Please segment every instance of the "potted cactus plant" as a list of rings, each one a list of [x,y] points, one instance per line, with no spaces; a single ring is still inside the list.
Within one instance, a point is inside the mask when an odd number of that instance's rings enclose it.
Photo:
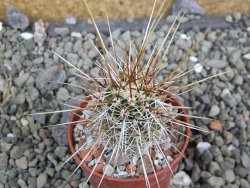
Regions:
[[[174,170],[180,161],[189,142],[190,130],[189,118],[184,106],[180,103],[175,94],[172,90],[172,86],[179,77],[174,77],[175,71],[172,74],[160,81],[156,80],[156,77],[161,68],[163,62],[160,54],[170,34],[171,29],[162,44],[158,49],[153,51],[151,56],[146,63],[142,63],[142,59],[146,49],[146,46],[155,27],[163,13],[164,2],[158,11],[156,19],[152,20],[155,7],[155,3],[152,12],[141,48],[136,57],[132,57],[131,52],[131,48],[127,51],[124,59],[119,58],[114,51],[112,55],[105,46],[94,19],[88,6],[84,1],[90,16],[101,47],[101,51],[95,46],[101,57],[100,66],[102,73],[102,78],[95,78],[83,72],[55,52],[54,53],[60,57],[71,66],[80,72],[82,77],[96,84],[95,89],[88,89],[91,95],[83,99],[76,111],[72,114],[68,128],[68,143],[73,156],[79,164],[75,171],[81,166],[88,175],[88,179],[85,186],[89,179],[93,187],[111,188],[140,187],[164,187],[168,186]],[[174,22],[172,28],[176,25],[176,19],[185,13],[181,11]],[[110,27],[108,22],[109,30],[113,49],[114,49]]]
[[[186,11],[181,10],[177,16],[165,38],[159,46],[155,46],[149,59],[145,62],[143,59],[147,45],[154,30],[157,24],[165,12],[165,0],[155,15],[155,2],[153,8],[141,47],[137,55],[132,57],[131,46],[125,53],[124,58],[119,57],[116,53],[113,43],[111,29],[107,18],[113,52],[108,51],[98,29],[91,12],[85,0],[83,1],[88,11],[99,41],[100,49],[93,44],[100,55],[101,60],[97,65],[101,70],[101,78],[96,78],[85,73],[55,52],[54,53],[64,60],[68,65],[74,68],[79,72],[79,76],[95,84],[94,88],[85,88],[91,94],[80,102],[79,107],[74,107],[68,128],[68,142],[72,155],[66,162],[73,158],[77,161],[78,165],[72,175],[81,167],[89,175],[84,187],[89,180],[94,188],[124,188],[131,187],[135,188],[152,187],[164,188],[168,186],[174,170],[177,166],[183,156],[189,141],[190,133],[190,129],[202,130],[198,127],[189,123],[189,116],[186,111],[186,107],[181,104],[176,94],[177,92],[200,82],[219,75],[212,76],[183,86],[177,86],[178,81],[190,71],[180,73],[176,74],[178,67],[182,65],[186,58],[177,64],[175,69],[171,73],[161,80],[157,80],[157,76],[162,67],[164,57],[173,39],[175,33],[178,28],[181,21],[177,22],[178,17],[181,20]],[[163,48],[169,39],[167,49]]]

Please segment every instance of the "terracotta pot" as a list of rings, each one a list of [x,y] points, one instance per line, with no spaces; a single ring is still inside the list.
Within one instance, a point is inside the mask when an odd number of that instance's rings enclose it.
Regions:
[[[144,177],[125,179],[127,178],[114,178],[109,176],[105,176],[100,187],[101,188],[146,188],[146,183]],[[169,187],[170,181],[172,177],[172,174],[168,166],[156,172],[160,186],[160,188],[165,188]],[[180,162],[183,155],[187,147],[189,141],[190,131],[190,127],[186,126],[186,133],[187,137],[185,137],[185,141],[182,149],[181,150],[181,154],[177,154],[179,155],[170,164],[171,169],[174,170]],[[74,145],[73,140],[73,130],[74,126],[71,122],[68,127],[68,143],[72,154],[75,153]],[[93,188],[97,188],[102,177],[102,174],[100,174],[96,172],[95,171],[90,179],[91,184]],[[150,183],[150,187],[153,188],[158,188],[156,180],[154,174],[149,174],[148,177]],[[83,163],[81,165],[83,169],[88,175],[91,173],[92,169],[87,166],[87,165]],[[181,106],[181,103],[175,98],[177,97],[172,97],[173,99],[173,105],[177,106]],[[71,117],[70,122],[77,121],[77,117],[74,113]],[[180,119],[188,124],[189,124],[189,118],[185,116]],[[80,164],[81,162],[80,158],[76,155],[74,157],[78,164]],[[81,102],[79,107],[84,107],[87,103],[85,102]],[[187,113],[185,109],[180,109],[183,113],[187,115]],[[91,100],[91,96],[90,98],[89,96],[84,99],[86,100]]]

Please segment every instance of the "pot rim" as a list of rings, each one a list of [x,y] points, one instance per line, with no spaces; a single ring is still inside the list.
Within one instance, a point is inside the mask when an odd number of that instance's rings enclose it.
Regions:
[[[189,142],[190,132],[190,127],[186,125],[185,124],[186,131],[186,135],[184,143],[182,148],[180,152],[178,155],[169,165],[162,169],[156,172],[157,177],[158,176],[162,174],[170,172],[170,167],[173,171],[177,165],[180,161],[182,157],[183,156]],[[68,130],[68,142],[71,153],[73,154],[76,152],[73,143],[73,123],[71,123],[72,122],[73,122],[76,115],[72,114],[70,119],[70,125],[69,123]],[[144,181],[145,177],[144,176],[136,178],[115,178],[111,176],[104,176],[104,179],[113,181],[122,182],[133,181],[135,182],[140,181]],[[186,115],[184,116],[183,117],[185,123],[188,124],[191,122],[187,116],[188,115],[185,109],[181,108],[179,109]],[[85,100],[80,103],[80,107],[82,107],[86,105],[87,101],[92,99],[92,96],[87,96],[83,99]],[[81,166],[89,175],[92,171],[92,169],[88,167],[85,163],[82,163]],[[174,101],[178,106],[182,106],[181,102],[172,94],[171,94]],[[77,161],[78,165],[82,162],[78,155],[74,155],[74,159]],[[100,177],[98,178],[102,178],[103,174],[98,173],[94,171],[92,176],[94,175]],[[155,178],[155,174],[150,174],[149,173],[148,178],[149,179]]]

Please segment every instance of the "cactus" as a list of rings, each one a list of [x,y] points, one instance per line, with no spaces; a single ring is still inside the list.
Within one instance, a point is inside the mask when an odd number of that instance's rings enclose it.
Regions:
[[[182,91],[196,84],[224,73],[222,73],[194,82],[181,86],[178,85],[179,81],[194,69],[177,73],[178,68],[186,62],[187,58],[195,48],[198,41],[197,41],[183,59],[177,64],[175,69],[171,73],[161,80],[157,80],[157,76],[164,61],[164,56],[166,55],[181,21],[177,22],[185,15],[186,11],[182,9],[177,16],[165,38],[159,46],[155,45],[150,57],[145,63],[143,60],[147,45],[154,30],[157,24],[165,12],[165,0],[155,14],[155,1],[152,11],[141,47],[137,55],[132,57],[131,47],[126,51],[123,59],[116,54],[112,38],[112,34],[107,15],[107,20],[109,28],[111,41],[113,52],[109,52],[106,47],[98,29],[92,14],[87,4],[84,0],[84,4],[88,11],[98,39],[101,50],[92,42],[94,46],[100,55],[101,61],[96,65],[100,67],[102,74],[100,78],[95,78],[90,75],[83,72],[61,56],[55,52],[54,53],[77,71],[76,75],[91,82],[95,83],[96,87],[93,89],[84,88],[91,94],[91,100],[87,101],[84,107],[74,107],[68,111],[82,111],[78,121],[72,122],[76,124],[74,132],[76,144],[75,152],[65,163],[76,155],[80,156],[81,162],[69,178],[77,171],[84,162],[93,169],[88,179],[89,179],[95,170],[103,174],[99,187],[105,175],[115,177],[114,172],[125,166],[127,173],[120,176],[126,178],[135,178],[140,175],[144,175],[147,186],[150,187],[149,181],[147,175],[153,173],[158,181],[156,173],[160,168],[168,166],[173,159],[170,154],[166,154],[172,146],[176,152],[180,152],[182,141],[185,137],[185,126],[201,131],[206,131],[197,126],[190,124],[185,124],[181,119],[184,115],[180,109],[187,109],[190,107],[180,106],[176,106],[173,101],[178,92]],[[157,159],[164,165],[159,167]],[[202,117],[188,116],[194,118],[200,118]],[[105,161],[103,162],[102,156],[105,156]],[[166,49],[164,49],[166,43],[168,44]]]

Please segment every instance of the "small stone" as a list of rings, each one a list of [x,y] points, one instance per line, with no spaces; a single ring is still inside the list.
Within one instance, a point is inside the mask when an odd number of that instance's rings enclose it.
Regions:
[[[176,173],[173,178],[172,181],[173,184],[176,185],[181,186],[185,186],[189,187],[192,183],[192,181],[190,177],[183,171],[179,171],[181,172]]]
[[[13,144],[2,141],[1,142],[1,151],[7,153],[9,153],[11,148],[13,145]]]
[[[19,159],[16,159],[15,164],[16,162],[17,167],[23,169],[27,169],[28,167],[28,162],[26,157],[23,157]]]
[[[225,180],[230,183],[234,181],[235,181],[235,175],[233,170],[227,170],[225,173]]]
[[[237,104],[238,103],[236,99],[233,97],[228,88],[225,88],[222,92],[220,96],[226,104],[227,104],[231,107],[235,107]]]
[[[24,73],[23,71],[21,72],[20,73],[18,77],[14,79],[14,83],[17,85],[15,86],[22,87],[24,84],[28,79],[30,75],[29,73]]]
[[[227,62],[225,60],[221,60],[213,59],[207,62],[208,67],[209,66],[215,68],[221,69],[226,67],[227,66]]]
[[[60,88],[57,93],[57,99],[59,100],[63,100],[64,101],[69,99],[69,93],[67,89],[65,88]]]
[[[68,150],[68,148],[67,147],[59,146],[55,149],[54,153],[56,157],[57,155],[57,157],[62,159],[63,158],[65,157]]]
[[[42,45],[44,42],[47,36],[44,22],[42,20],[38,20],[40,21],[34,23],[35,29],[34,36],[34,40],[39,46],[43,46]]]
[[[216,120],[214,120],[210,122],[209,126],[212,130],[219,131],[222,129],[222,125],[220,121]]]
[[[245,168],[250,168],[250,156],[244,151],[242,151],[241,160],[242,163]]]
[[[203,69],[203,65],[199,63],[196,63],[194,66],[194,71],[197,73],[201,73]]]
[[[250,60],[250,53],[246,54],[242,57],[245,59]]]
[[[97,164],[95,171],[98,173],[102,174],[103,172],[104,164]]]
[[[240,184],[241,188],[249,188],[250,186],[250,185],[247,180],[243,179],[240,179]]]
[[[108,164],[104,166],[103,171],[104,172],[106,176],[112,176],[113,175],[115,170],[111,165]]]
[[[209,172],[214,175],[216,172],[220,170],[220,167],[218,163],[213,161],[209,164]]]
[[[42,173],[38,176],[37,181],[37,188],[42,188],[47,182],[47,178],[48,178],[47,174],[43,173]]]
[[[233,17],[231,15],[227,15],[225,19],[227,22],[232,23],[233,21]]]
[[[84,158],[84,161],[89,162],[91,162],[93,159],[93,157],[90,153],[88,149],[86,149],[82,151],[79,156],[83,161]]]
[[[234,79],[233,80],[234,83],[238,85],[242,85],[243,83],[243,77],[239,75],[235,75]]]
[[[19,178],[17,184],[18,182],[18,185],[22,188],[27,188],[27,184],[26,183],[23,179]]]
[[[75,17],[71,15],[67,15],[66,17],[65,15],[65,22],[70,25],[74,25],[78,22],[77,21],[76,17]]]
[[[147,174],[152,173],[154,170],[152,166],[152,162],[148,155],[144,155],[143,154],[142,159],[137,161],[137,173],[142,174],[144,174],[144,167],[145,169]],[[143,164],[142,162],[143,160]]]
[[[224,180],[222,180],[224,179],[219,177],[213,176],[211,176],[208,180],[208,184],[213,187],[217,186],[221,186],[225,184]]]
[[[71,35],[71,37],[80,38],[82,38],[82,34],[79,32],[72,32]]]
[[[70,31],[69,32],[69,28],[65,27],[56,27],[55,29],[54,27],[54,32],[58,35],[64,36],[68,35]]]
[[[22,120],[20,120],[22,125],[24,126],[28,126],[29,125],[29,121],[27,119],[23,118],[20,119]]]
[[[29,20],[27,16],[23,14],[18,11],[12,6],[10,6],[7,11],[7,16],[6,14],[8,25],[9,25],[14,29],[21,29],[22,31],[26,29],[29,25]]]
[[[206,165],[210,163],[211,161],[212,163],[213,157],[213,156],[209,150],[205,150],[201,155],[201,158],[200,156],[203,165]]]
[[[54,90],[60,87],[62,85],[59,83],[64,83],[64,82],[66,78],[66,74],[62,67],[57,65],[58,66],[53,66],[43,70],[38,74],[35,81],[36,85],[37,88],[41,90],[41,89]]]
[[[0,33],[2,31],[3,27],[3,23],[1,21],[0,23]]]
[[[228,131],[227,130],[224,134],[224,139],[226,144],[232,143],[233,139],[233,137],[234,137],[232,133]]]
[[[220,110],[219,106],[215,105],[214,105],[210,108],[209,115],[211,117],[213,117],[219,115],[220,111]]]
[[[207,142],[199,142],[196,147],[197,147],[198,151],[201,153],[202,153],[206,150],[210,149],[211,148],[211,144]]]
[[[33,38],[33,34],[32,34],[28,32],[24,32],[19,35],[25,40],[28,40],[32,38]]]

